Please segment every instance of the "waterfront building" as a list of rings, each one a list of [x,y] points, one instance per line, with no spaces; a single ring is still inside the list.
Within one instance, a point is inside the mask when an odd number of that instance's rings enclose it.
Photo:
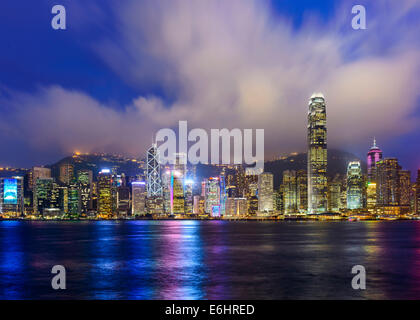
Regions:
[[[319,214],[327,211],[327,138],[326,115],[326,105],[324,96],[320,93],[317,93],[312,95],[309,102],[308,123],[308,196],[308,212],[311,214]]]
[[[247,205],[248,209],[247,211],[249,215],[256,215],[258,211],[258,206],[259,200],[257,195],[253,196],[252,196],[248,198],[247,199]]]
[[[24,181],[23,177],[19,176],[15,176],[10,178],[0,178],[0,216],[10,218],[15,218],[19,217],[23,215],[24,201]]]
[[[420,168],[417,173],[417,179],[415,184],[414,201],[414,214],[420,215]]]
[[[375,214],[376,212],[377,200],[376,202],[377,196],[377,184],[374,182],[368,182],[367,184],[367,188],[366,192],[367,196],[367,208],[370,213]]]
[[[287,170],[283,172],[283,184],[284,214],[296,214],[298,211],[298,193],[297,176],[296,171],[292,170]]]
[[[368,182],[375,182],[376,176],[376,163],[382,160],[383,154],[382,150],[376,145],[376,138],[374,138],[373,145],[369,151],[367,155],[367,166]]]
[[[353,161],[349,163],[347,169],[347,209],[351,210],[360,209],[363,207],[363,177],[362,173],[361,164],[359,161]]]
[[[226,205],[226,216],[229,217],[241,217],[246,216],[247,212],[247,206],[248,206],[246,198],[227,198]]]
[[[302,214],[306,214],[308,209],[308,183],[307,174],[306,170],[299,170],[298,169],[296,178],[297,186],[297,206],[298,212]]]
[[[192,214],[193,212],[193,193],[194,181],[191,179],[186,179],[185,182],[185,213],[188,214]]]
[[[258,211],[267,213],[274,211],[273,194],[273,178],[274,178],[272,173],[265,172],[258,175]]]
[[[206,180],[205,187],[205,202],[204,209],[206,214],[208,214],[213,217],[220,217],[220,181],[219,177],[211,177]]]
[[[118,187],[117,188],[117,215],[119,218],[128,217],[130,214],[130,199],[131,201],[130,194],[130,188],[125,186],[126,185],[122,185]]]
[[[112,191],[113,187],[112,182],[112,175],[109,169],[102,169],[98,176],[98,218],[111,218],[113,214],[113,195]]]
[[[171,173],[171,188],[172,192],[171,203],[171,214],[179,215],[183,215],[185,212],[185,207],[184,184],[184,176],[183,172],[185,171],[172,170]]]
[[[68,185],[68,215],[72,218],[78,218],[80,214],[80,210],[81,206],[80,199],[81,201],[78,185],[74,183]]]
[[[133,181],[131,185],[132,189],[132,216],[143,216],[147,214],[146,207],[146,197],[147,193],[146,188],[146,182],[142,181]]]
[[[146,180],[147,196],[150,197],[162,197],[162,187],[159,154],[156,143],[154,144],[148,149],[147,154],[146,176]]]
[[[33,195],[34,199],[33,202],[34,208],[33,213],[38,216],[43,214],[44,210],[51,207],[52,194],[54,179],[52,178],[37,178],[34,187]]]
[[[329,182],[328,187],[328,210],[333,213],[339,213],[342,208],[343,210],[342,197],[342,179],[340,175],[336,174],[333,179]],[[347,198],[347,191],[346,193],[345,192]]]
[[[411,172],[407,170],[400,170],[399,172],[400,198],[400,205],[403,206],[410,207],[411,193]]]
[[[377,205],[383,214],[388,215],[399,215],[408,213],[410,210],[409,200],[407,204],[407,195],[409,199],[409,186],[410,173],[402,169],[396,158],[386,158],[376,163],[377,194]]]

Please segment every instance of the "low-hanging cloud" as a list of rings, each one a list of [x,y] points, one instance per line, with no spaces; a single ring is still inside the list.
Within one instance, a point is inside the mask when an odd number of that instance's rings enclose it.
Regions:
[[[69,90],[59,85],[41,88],[35,93],[13,93],[2,101],[11,111],[7,118],[0,121],[8,134],[17,136],[42,150],[54,146],[64,153],[77,149],[83,151],[114,151],[138,155],[143,153],[155,132],[161,128],[176,126],[179,120],[188,120],[190,127],[213,128],[264,128],[268,155],[291,151],[304,151],[306,142],[307,100],[314,91],[323,91],[327,100],[329,146],[366,144],[366,140],[374,135],[382,137],[401,134],[414,130],[419,123],[415,113],[420,90],[420,50],[415,33],[419,31],[420,20],[408,19],[411,12],[418,12],[420,5],[414,1],[379,1],[372,9],[368,22],[368,30],[351,30],[351,5],[346,0],[331,21],[324,23],[309,15],[306,23],[296,29],[286,17],[272,14],[268,2],[248,0],[212,1],[153,0],[143,1],[110,2],[115,12],[115,31],[112,36],[102,35],[91,47],[122,80],[139,89],[147,83],[158,83],[172,98],[170,104],[160,97],[140,96],[127,105],[117,108],[100,103],[83,92]]]

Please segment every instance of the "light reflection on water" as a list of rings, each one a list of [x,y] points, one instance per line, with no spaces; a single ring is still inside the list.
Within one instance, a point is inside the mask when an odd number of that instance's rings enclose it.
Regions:
[[[213,221],[135,221],[67,222],[29,222],[1,221],[0,226],[0,299],[241,299],[420,299],[420,222],[233,222]],[[367,291],[356,291],[351,288],[351,267],[357,264],[365,265],[367,272]],[[51,289],[51,267],[56,264],[65,265],[67,272],[67,290],[57,291]]]

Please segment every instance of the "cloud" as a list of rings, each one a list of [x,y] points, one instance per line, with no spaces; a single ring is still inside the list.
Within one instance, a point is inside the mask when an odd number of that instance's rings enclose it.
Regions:
[[[307,103],[312,92],[323,91],[327,100],[328,126],[328,140],[330,146],[366,144],[366,140],[375,135],[382,138],[409,132],[419,124],[416,108],[420,90],[420,50],[417,38],[420,25],[419,20],[410,16],[420,8],[416,1],[378,1],[368,9],[368,30],[356,31],[351,29],[351,4],[346,0],[328,24],[318,24],[309,12],[307,22],[296,30],[289,18],[271,13],[269,2],[249,0],[213,1],[153,0],[144,1],[110,2],[114,9],[115,32],[101,35],[92,45],[93,49],[122,80],[138,88],[155,84],[161,86],[164,93],[174,98],[168,103],[165,98],[140,96],[130,104],[119,109],[100,103],[82,92],[71,91],[59,86],[43,88],[32,94],[16,93],[2,103],[10,106],[21,137],[40,148],[48,148],[56,144],[64,153],[78,148],[83,151],[120,151],[132,154],[141,154],[155,132],[160,128],[176,126],[179,120],[189,120],[189,127],[214,128],[264,128],[268,155],[289,151],[305,151]]]

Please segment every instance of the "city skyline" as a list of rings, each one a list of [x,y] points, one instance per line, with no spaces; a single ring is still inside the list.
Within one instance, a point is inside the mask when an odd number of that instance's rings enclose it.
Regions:
[[[234,1],[222,6],[216,1],[203,1],[195,6],[183,1],[161,2],[163,10],[158,12],[153,1],[128,2],[118,7],[114,1],[92,2],[86,6],[66,1],[68,30],[56,31],[47,23],[51,9],[48,1],[26,5],[30,8],[22,13],[17,3],[2,3],[1,11],[35,23],[13,28],[14,21],[3,19],[0,23],[1,30],[10,30],[3,40],[14,45],[4,47],[1,54],[3,71],[0,77],[0,118],[1,150],[8,150],[0,160],[0,166],[26,167],[55,162],[73,151],[123,153],[137,158],[148,146],[154,132],[162,128],[175,126],[178,120],[188,120],[194,128],[264,128],[266,133],[266,159],[282,153],[302,152],[306,149],[305,108],[308,92],[322,91],[328,101],[330,148],[348,151],[363,159],[373,137],[377,138],[386,155],[398,157],[405,168],[415,171],[420,163],[420,134],[417,129],[419,120],[419,43],[417,35],[420,26],[413,13],[419,11],[419,5],[413,1],[365,3],[367,14],[367,30],[351,29],[351,1],[328,1],[321,2]],[[204,14],[209,15],[211,22],[205,24]],[[143,18],[150,12],[155,19]],[[40,54],[38,47],[47,48]],[[225,13],[233,19],[224,19]],[[96,32],[87,34],[86,29]]]
[[[327,127],[327,101],[322,93],[313,93],[308,103],[307,134],[307,170],[284,170],[281,174],[283,182],[278,189],[274,187],[274,173],[267,171],[257,171],[238,163],[217,164],[218,171],[198,177],[196,164],[187,162],[187,153],[175,152],[171,157],[173,162],[160,162],[165,151],[154,142],[147,150],[145,159],[139,163],[134,173],[130,174],[118,166],[105,168],[89,162],[85,164],[91,169],[81,169],[77,166],[79,154],[73,155],[74,162],[65,161],[58,163],[58,168],[36,167],[26,171],[23,176],[0,177],[0,218],[25,219],[63,219],[67,220],[90,219],[174,219],[314,219],[331,220],[356,219],[371,220],[420,219],[420,168],[417,172],[417,179],[413,184],[410,171],[403,168],[396,157],[384,157],[374,138],[373,144],[366,154],[367,166],[364,172],[360,161],[348,160],[346,173],[336,173],[333,179],[328,169]]]

